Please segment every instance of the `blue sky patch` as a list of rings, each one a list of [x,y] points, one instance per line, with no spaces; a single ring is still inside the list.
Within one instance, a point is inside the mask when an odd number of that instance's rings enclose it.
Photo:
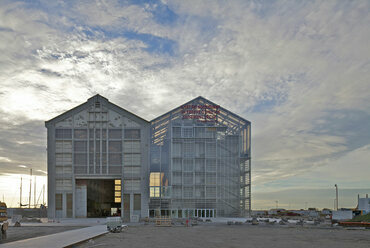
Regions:
[[[147,48],[145,50],[152,53],[161,53],[170,55],[174,55],[176,51],[177,44],[175,41],[157,36],[156,36],[149,34],[139,33],[131,31],[128,31],[124,33],[124,37],[128,39],[135,40],[139,40],[147,44]]]

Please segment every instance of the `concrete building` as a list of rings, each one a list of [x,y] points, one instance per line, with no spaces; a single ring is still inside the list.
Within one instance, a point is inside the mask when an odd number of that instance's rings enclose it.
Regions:
[[[85,217],[97,217],[115,215],[120,215],[123,211],[126,220],[148,215],[148,179],[147,175],[148,169],[149,137],[150,123],[143,119],[111,103],[104,97],[96,95],[83,104],[76,107],[46,122],[47,131],[48,163],[48,218]]]
[[[48,218],[100,217],[116,215],[123,216],[125,221],[136,221],[143,217],[165,215],[181,218],[186,217],[244,216],[250,214],[251,199],[250,194],[250,168],[251,164],[250,153],[250,122],[203,98],[199,97],[149,122],[110,102],[98,94],[84,103],[46,122],[47,131],[48,181]]]

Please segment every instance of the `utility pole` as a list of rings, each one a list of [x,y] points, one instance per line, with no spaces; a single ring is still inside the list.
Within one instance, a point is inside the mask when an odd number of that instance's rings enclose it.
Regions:
[[[337,184],[335,184],[336,192],[336,209],[338,212],[338,206],[339,208],[338,201],[338,188]]]
[[[278,201],[277,200],[275,201],[276,205],[276,209],[278,209]]]

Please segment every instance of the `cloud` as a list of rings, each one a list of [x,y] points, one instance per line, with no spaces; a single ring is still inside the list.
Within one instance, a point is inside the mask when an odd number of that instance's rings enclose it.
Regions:
[[[138,3],[134,1],[24,2],[3,1],[0,5],[0,106],[2,127],[0,131],[4,138],[0,145],[0,156],[12,161],[0,160],[2,171],[15,172],[14,165],[23,164],[30,159],[41,170],[45,170],[45,132],[43,122],[83,102],[92,95],[100,93],[114,103],[149,120],[199,95],[203,96],[244,117],[252,122],[253,185],[261,189],[271,190],[270,184],[279,183],[279,187],[294,187],[295,179],[298,175],[308,175],[319,168],[336,168],[333,159],[344,159],[360,149],[367,149],[370,138],[367,126],[370,121],[369,58],[368,42],[370,35],[368,29],[370,5],[368,1],[332,1],[288,2],[230,1],[226,2],[204,1],[163,1]],[[368,156],[362,152],[352,158],[355,164]],[[339,172],[330,176],[333,180],[347,174]],[[32,158],[32,153],[40,154],[39,158]],[[279,179],[286,180],[285,186]]]
[[[0,157],[0,161],[7,162],[11,162],[11,160],[9,158],[5,157]]]

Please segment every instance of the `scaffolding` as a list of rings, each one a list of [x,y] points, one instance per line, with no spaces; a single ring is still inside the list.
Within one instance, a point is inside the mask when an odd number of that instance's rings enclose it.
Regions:
[[[186,217],[245,216],[250,215],[251,205],[251,173],[250,139],[251,126],[250,122],[202,97],[199,97],[151,121],[150,168],[150,200],[149,207],[151,216],[171,216],[177,218]]]

